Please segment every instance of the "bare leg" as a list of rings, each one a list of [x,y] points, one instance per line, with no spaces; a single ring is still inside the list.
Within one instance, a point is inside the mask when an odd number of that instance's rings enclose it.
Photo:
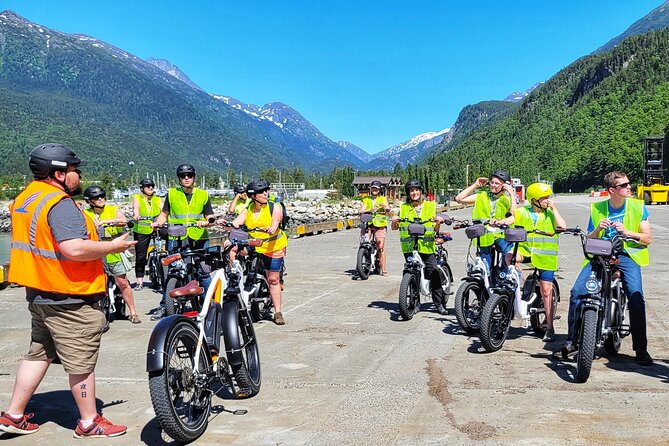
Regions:
[[[121,291],[122,297],[128,306],[131,315],[137,315],[134,301],[133,291],[128,280],[125,274],[121,276],[115,276],[115,282]]]
[[[82,420],[93,420],[97,414],[95,390],[95,372],[91,372],[86,374],[69,374],[69,384]]]
[[[381,238],[376,240],[378,249],[380,256],[380,264],[382,273],[386,273],[386,263],[385,242],[385,238]]]
[[[282,297],[282,293],[280,283],[280,273],[276,272],[266,271],[267,278],[269,285],[269,290],[273,305],[276,313],[281,312]]]
[[[552,297],[552,282],[545,281],[541,280],[540,283],[541,294],[543,300],[546,318],[546,325],[548,331],[554,329],[553,323],[554,315]]]
[[[20,364],[16,377],[15,384],[8,410],[10,414],[23,414],[31,398],[44,377],[52,360],[36,361],[31,361],[23,360]]]

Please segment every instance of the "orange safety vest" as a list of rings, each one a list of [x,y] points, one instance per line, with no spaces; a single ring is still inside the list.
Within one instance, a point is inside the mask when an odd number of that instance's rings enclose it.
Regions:
[[[83,262],[68,259],[63,255],[54,239],[48,223],[48,214],[53,207],[63,199],[72,199],[63,190],[43,181],[32,181],[10,206],[12,225],[12,239],[10,257],[9,281],[24,286],[48,292],[79,296],[85,296],[104,292],[106,288],[106,278],[101,260],[87,261]],[[94,222],[82,214],[86,223],[89,240],[98,240]]]

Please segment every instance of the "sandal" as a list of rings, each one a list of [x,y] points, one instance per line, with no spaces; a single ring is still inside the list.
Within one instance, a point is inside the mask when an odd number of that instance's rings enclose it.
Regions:
[[[389,275],[387,271],[382,271],[380,275],[383,276],[384,276],[384,277]]]
[[[142,322],[138,315],[137,314],[133,314],[129,316],[129,321],[134,324],[138,324]]]

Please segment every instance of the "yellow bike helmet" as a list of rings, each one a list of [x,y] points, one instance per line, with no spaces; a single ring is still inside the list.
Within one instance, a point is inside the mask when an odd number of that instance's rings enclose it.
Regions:
[[[553,194],[552,188],[548,184],[544,183],[534,183],[527,187],[526,195],[527,199],[532,204],[534,200],[538,200],[541,198],[549,196]]]

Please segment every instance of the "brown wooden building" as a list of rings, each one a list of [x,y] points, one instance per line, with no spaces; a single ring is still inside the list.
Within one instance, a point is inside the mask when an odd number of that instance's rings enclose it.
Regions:
[[[374,181],[379,181],[383,186],[381,193],[386,196],[389,201],[395,201],[401,198],[403,190],[403,185],[400,177],[384,176],[356,176],[353,180],[353,185],[355,188],[357,195],[365,196],[369,195],[370,184]]]

